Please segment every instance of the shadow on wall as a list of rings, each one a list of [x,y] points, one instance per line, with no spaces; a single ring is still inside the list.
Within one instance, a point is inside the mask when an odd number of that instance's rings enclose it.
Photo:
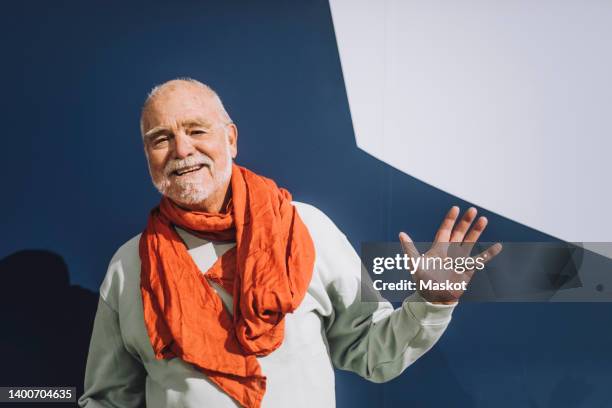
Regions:
[[[0,373],[0,386],[77,386],[77,396],[83,393],[83,380],[87,355],[97,304],[98,294],[83,288],[70,285],[68,268],[62,257],[55,253],[43,250],[20,250],[0,260],[0,320],[2,324],[2,335],[0,339],[0,345],[3,351]]]

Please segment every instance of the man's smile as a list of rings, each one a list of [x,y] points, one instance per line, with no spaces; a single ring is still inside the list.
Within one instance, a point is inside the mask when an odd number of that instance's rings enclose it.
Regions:
[[[197,164],[195,165],[178,169],[172,172],[171,174],[177,176],[182,176],[186,174],[192,173],[200,170],[206,166],[205,164]]]

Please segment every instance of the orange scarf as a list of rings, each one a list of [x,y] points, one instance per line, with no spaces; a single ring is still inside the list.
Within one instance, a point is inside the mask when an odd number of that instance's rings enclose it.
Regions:
[[[160,205],[151,211],[146,228],[140,237],[139,250],[141,261],[141,290],[145,323],[156,359],[178,357],[198,368],[214,383],[244,407],[259,407],[266,388],[266,381],[256,357],[267,355],[281,345],[284,335],[284,316],[297,308],[304,297],[312,275],[315,254],[312,239],[291,201],[290,193],[276,185],[273,181],[234,164],[232,168],[231,185],[232,196],[229,212],[216,214],[183,210],[164,196]],[[215,241],[235,241],[237,246],[227,251],[204,275],[197,267],[173,225],[178,226],[204,238]],[[219,296],[209,284],[208,279],[216,282],[233,296],[233,318],[226,310]]]

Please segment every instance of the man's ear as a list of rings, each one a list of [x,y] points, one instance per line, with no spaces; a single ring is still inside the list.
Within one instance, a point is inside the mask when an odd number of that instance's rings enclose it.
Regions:
[[[237,147],[238,131],[237,126],[233,123],[231,123],[227,125],[228,129],[227,134],[228,142],[230,146],[230,150],[232,158],[233,159],[235,159],[237,155],[238,150]]]

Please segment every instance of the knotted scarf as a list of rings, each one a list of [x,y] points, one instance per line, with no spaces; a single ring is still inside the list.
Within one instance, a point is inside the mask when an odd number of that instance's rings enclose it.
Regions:
[[[231,200],[227,212],[213,213],[189,211],[179,207],[166,197],[151,212],[139,243],[141,263],[141,289],[145,324],[156,359],[165,359],[178,357],[202,371],[217,386],[244,407],[259,407],[266,389],[266,381],[256,357],[267,355],[281,345],[284,335],[284,316],[297,308],[303,299],[311,279],[315,256],[313,243],[308,231],[291,202],[291,195],[272,181],[233,163],[231,179]],[[204,275],[195,263],[174,227],[179,227],[210,241],[235,241],[236,245],[221,256]],[[214,281],[233,296],[233,317],[226,309],[208,280]]]

